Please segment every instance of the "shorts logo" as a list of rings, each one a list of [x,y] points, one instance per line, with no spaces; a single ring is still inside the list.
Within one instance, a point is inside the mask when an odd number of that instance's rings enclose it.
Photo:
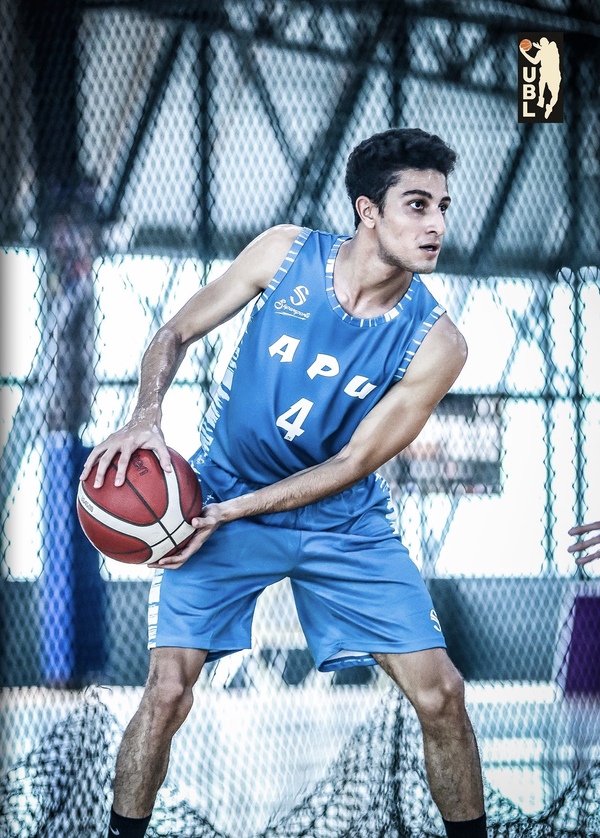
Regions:
[[[430,612],[430,618],[434,624],[434,629],[441,633],[442,631],[440,622],[435,610],[433,608]]]
[[[539,32],[535,33],[519,33],[518,38],[518,123],[563,123],[563,80],[561,69],[563,50],[563,32]]]

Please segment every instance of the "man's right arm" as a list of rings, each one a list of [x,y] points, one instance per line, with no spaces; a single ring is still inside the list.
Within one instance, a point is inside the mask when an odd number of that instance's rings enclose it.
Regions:
[[[115,481],[117,487],[124,482],[126,469],[132,453],[139,448],[154,450],[164,470],[171,471],[171,465],[167,447],[160,428],[162,417],[162,401],[190,345],[235,315],[264,290],[277,271],[299,232],[299,228],[292,225],[281,225],[269,229],[254,240],[243,250],[222,276],[200,289],[173,318],[159,329],[144,354],[141,364],[138,399],[131,418],[127,424],[93,449],[84,466],[80,479],[88,476],[94,464],[98,463],[94,486],[101,486],[110,463],[116,454],[120,454]]]
[[[531,64],[536,65],[540,63],[540,59],[539,52],[535,57],[529,55],[527,51],[526,51],[521,47],[519,47],[521,53]],[[540,44],[539,46],[538,42],[533,44],[539,49]]]

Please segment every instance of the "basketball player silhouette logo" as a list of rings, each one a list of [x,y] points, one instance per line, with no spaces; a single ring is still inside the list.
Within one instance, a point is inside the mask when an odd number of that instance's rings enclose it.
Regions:
[[[520,44],[519,48],[522,54],[531,64],[540,66],[537,108],[545,108],[545,119],[549,117],[558,100],[561,82],[560,57],[557,43],[542,36],[538,42],[528,42],[524,45]],[[529,55],[529,51],[523,47],[528,45],[530,50],[534,46],[539,51],[533,56]],[[545,102],[546,87],[551,97],[549,103]]]

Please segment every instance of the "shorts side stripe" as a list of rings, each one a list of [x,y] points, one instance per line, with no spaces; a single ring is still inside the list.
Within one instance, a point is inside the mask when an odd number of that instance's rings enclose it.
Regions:
[[[164,570],[156,570],[149,592],[148,603],[148,649],[156,648],[156,642],[161,585]]]

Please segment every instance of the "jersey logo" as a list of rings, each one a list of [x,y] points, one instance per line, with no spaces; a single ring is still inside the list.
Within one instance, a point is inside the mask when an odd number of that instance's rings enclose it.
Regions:
[[[310,316],[310,312],[301,311],[293,306],[289,305],[285,299],[282,299],[275,301],[274,306],[275,313],[296,318],[302,320],[307,320]]]
[[[309,294],[309,289],[305,286],[301,285],[295,287],[290,298],[290,302],[295,306],[299,306],[303,305],[306,301]]]

